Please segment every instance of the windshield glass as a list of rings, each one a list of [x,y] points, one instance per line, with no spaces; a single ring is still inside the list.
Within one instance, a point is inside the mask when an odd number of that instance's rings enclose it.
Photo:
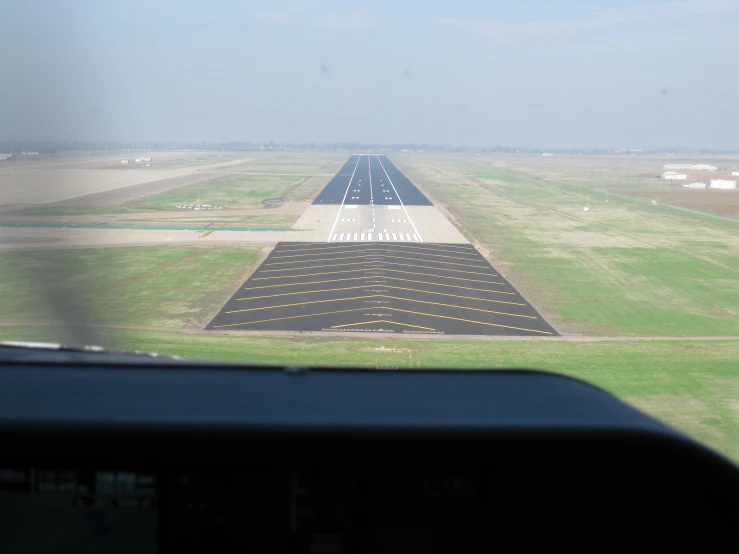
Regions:
[[[375,368],[385,370],[444,368],[538,368],[583,378],[739,460],[739,153],[736,104],[739,3],[731,1],[479,2],[345,3],[319,0],[312,2],[57,2],[32,11],[19,2],[3,7],[0,40],[5,57],[0,117],[0,340],[49,341],[229,362]]]

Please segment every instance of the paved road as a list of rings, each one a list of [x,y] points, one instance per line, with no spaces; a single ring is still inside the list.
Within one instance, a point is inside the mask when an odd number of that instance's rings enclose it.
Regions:
[[[208,326],[207,330],[268,330],[354,332],[367,333],[378,332],[439,334],[516,335],[557,336],[556,332],[471,245],[391,243],[307,243],[281,242]]]

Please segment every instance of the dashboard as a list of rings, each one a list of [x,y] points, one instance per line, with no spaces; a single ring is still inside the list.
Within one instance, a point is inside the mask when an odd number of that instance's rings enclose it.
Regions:
[[[174,552],[196,549],[211,552],[463,552],[490,551],[509,545],[529,549],[562,544],[585,547],[592,543],[628,549],[637,540],[641,546],[707,549],[736,539],[733,523],[709,496],[683,484],[620,472],[569,471],[487,471],[477,463],[456,468],[400,467],[389,462],[385,468],[305,467],[289,470],[261,467],[238,471],[221,468],[159,471],[109,469],[41,468],[3,469],[0,509],[4,529],[14,529],[0,538],[1,552],[135,552],[139,553]]]
[[[180,364],[46,364],[0,364],[0,523],[0,552],[171,553],[184,551],[305,553],[480,552],[549,548],[725,550],[739,544],[739,471],[731,461],[589,384],[555,374],[524,370],[478,372],[297,370],[293,368],[244,368]]]

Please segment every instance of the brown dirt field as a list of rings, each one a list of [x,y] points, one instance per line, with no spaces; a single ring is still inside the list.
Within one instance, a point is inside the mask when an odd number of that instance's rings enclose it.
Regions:
[[[640,190],[630,191],[633,196],[659,202],[732,217],[739,218],[739,189],[692,189],[683,188],[679,189],[647,190]]]

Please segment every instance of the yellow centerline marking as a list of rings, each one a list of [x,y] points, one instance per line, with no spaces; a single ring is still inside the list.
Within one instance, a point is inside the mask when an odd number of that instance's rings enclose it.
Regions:
[[[376,297],[378,295],[369,295],[371,296],[351,297],[336,299],[331,299],[293,303],[282,305],[274,305],[261,307],[233,310],[226,312],[227,314],[238,313],[270,309],[275,309],[288,307],[308,305],[311,304],[324,303],[353,300]]]
[[[287,283],[271,285],[266,285],[254,287],[243,287],[243,290],[256,290],[270,288],[319,284],[348,281],[379,278],[396,281],[401,281],[450,288],[460,288],[466,290],[484,292],[494,294],[499,294],[514,295],[517,293],[511,292],[472,288],[470,287],[429,282],[386,276],[370,277],[364,276],[362,277],[357,277],[337,279],[333,279],[310,282]],[[368,283],[367,286],[383,286],[383,283]]]
[[[313,314],[308,314],[283,317],[254,321],[230,324],[225,324],[213,326],[214,328],[219,327],[225,327],[245,325],[258,323],[293,319],[326,315],[359,311],[364,311],[372,308],[362,307],[364,308],[360,308],[345,310],[328,312]]]
[[[249,312],[270,309],[277,309],[289,307],[302,306],[321,303],[341,302],[362,299],[380,298],[394,300],[413,302],[453,308],[507,316],[534,319],[538,319],[536,316],[522,315],[470,307],[447,304],[435,302],[418,300],[403,298],[382,294],[374,294],[357,297],[351,297],[300,302],[292,303],[281,305],[274,305],[226,311],[226,314]]]
[[[400,309],[398,308],[383,308],[385,309],[419,315],[456,320],[466,322],[511,329],[551,335],[553,333],[538,330],[514,327],[500,324],[496,324],[465,319],[435,314],[429,314]]]
[[[439,261],[434,259],[420,258],[422,259],[405,256],[394,256],[387,254],[383,254],[384,257],[395,259],[402,259],[442,264],[451,265],[456,265],[464,267],[471,267],[475,266],[482,267],[490,267],[486,262],[471,264],[461,264],[458,262],[447,262]],[[438,257],[462,259],[462,258],[453,257],[449,256],[438,256]]]
[[[368,257],[380,257],[396,259],[419,261],[438,264],[453,265],[459,267],[485,267],[489,264],[484,263],[470,264],[465,264],[457,262],[447,262],[429,259],[421,259],[404,256],[392,256],[385,254],[369,254],[371,255],[351,256],[347,256],[339,258],[325,259],[319,261],[341,261],[360,258],[367,260]],[[275,265],[282,265],[300,263],[306,260],[298,260],[296,261],[262,263],[262,267],[269,267]],[[387,262],[391,264],[395,262]]]
[[[386,323],[394,325],[399,325],[433,331],[437,329],[414,325],[396,322],[391,321],[387,320],[376,320],[372,321],[362,322],[356,323],[332,326],[333,329],[342,327],[362,325],[377,323]]]
[[[494,277],[499,276],[490,272],[480,272],[465,270],[458,270],[414,264],[404,264],[396,262],[383,262],[379,261],[373,261],[353,262],[338,264],[330,264],[314,266],[303,266],[294,268],[274,269],[257,269],[258,273],[294,271],[309,270],[323,268],[340,267],[358,265],[367,265],[375,263],[386,263],[394,265],[392,266],[430,269],[437,269],[444,271],[477,275],[484,275]],[[386,269],[384,268],[374,268],[377,269]]]
[[[401,253],[402,251],[385,248],[369,247],[362,250],[356,248],[343,251],[338,253],[344,253],[353,254],[359,252],[389,252]],[[281,256],[274,255],[280,252],[273,252],[273,259],[291,258],[314,257],[324,257],[330,254],[304,254]],[[475,260],[480,259],[480,256],[466,256],[462,257],[458,256],[448,256],[437,254],[433,256],[452,259]],[[429,251],[434,251],[431,249],[423,249],[424,252]],[[333,253],[329,255],[334,255]]]
[[[358,286],[333,288],[309,291],[301,291],[240,298],[236,298],[235,301],[244,301],[268,298],[294,295],[324,293],[338,291],[362,289],[370,287],[382,287],[390,289],[400,290],[452,297],[484,302],[491,302],[511,305],[526,306],[525,303],[512,302],[457,295],[446,293],[430,291],[380,284],[367,284]]]
[[[299,277],[326,275],[353,273],[361,272],[366,273],[372,271],[377,271],[392,272],[411,275],[417,275],[465,281],[470,282],[477,282],[504,286],[506,284],[498,282],[482,280],[468,279],[450,276],[444,276],[399,270],[395,270],[382,268],[380,269],[360,269],[329,272],[323,272],[299,275]],[[250,280],[271,280],[297,278],[298,276],[289,276],[252,277]],[[372,278],[385,277],[381,275],[370,275],[363,278]]]
[[[340,264],[330,264],[314,266],[304,266],[293,268],[276,269],[270,270],[264,270],[260,267],[257,271],[261,273],[266,272],[274,272],[295,271],[315,269],[321,268],[334,267],[339,267],[357,265],[365,265],[371,262],[351,262]]]
[[[388,298],[405,301],[422,303],[453,308],[459,309],[470,310],[507,316],[534,319],[539,319],[535,316],[533,316],[508,313],[469,307],[426,301],[386,296]]]
[[[553,333],[532,329],[520,328],[506,325],[489,323],[446,316],[433,314],[429,314],[396,308],[382,308],[390,310],[418,315],[448,319],[484,325],[538,333],[550,335]],[[213,326],[215,328],[238,326],[249,325],[259,323],[301,318],[335,314],[367,310],[368,308],[353,309],[329,312],[291,316],[287,317],[273,318],[248,322],[229,324],[225,324]]]
[[[400,270],[395,270],[383,268],[374,269],[370,268],[368,269],[360,269],[329,272],[323,272],[300,275],[299,277],[326,275],[340,274],[362,272],[377,271],[392,272],[411,275],[418,275],[438,278],[451,279],[472,282],[477,282],[504,286],[506,283],[503,283],[492,281],[469,279],[451,276],[445,276]],[[297,276],[286,276],[253,277],[249,280],[270,280],[296,278]],[[375,275],[373,276],[366,276],[363,278],[370,278],[385,277]]]

